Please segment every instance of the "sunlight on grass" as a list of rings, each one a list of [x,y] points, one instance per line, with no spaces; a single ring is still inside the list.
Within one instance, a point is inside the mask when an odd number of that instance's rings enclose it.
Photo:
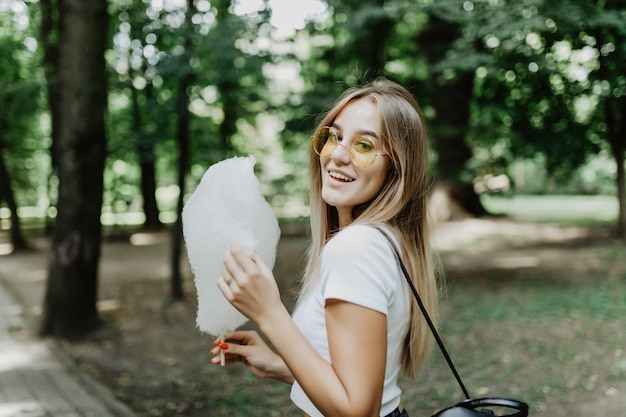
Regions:
[[[580,398],[600,397],[626,379],[626,334],[626,244],[606,234],[588,232],[612,227],[617,215],[617,199],[612,197],[530,196],[502,197],[482,196],[483,204],[493,213],[505,213],[514,219],[473,219],[437,225],[437,237],[445,237],[437,245],[446,274],[446,294],[442,300],[440,333],[464,382],[473,396],[505,396],[529,402],[531,414],[575,403]],[[126,267],[115,269],[128,282],[115,288],[113,279],[102,280],[102,286],[110,292],[97,307],[121,319],[104,334],[83,347],[72,344],[81,366],[110,387],[117,397],[147,415],[168,415],[254,417],[284,417],[301,414],[289,399],[289,385],[256,378],[241,364],[225,369],[208,365],[208,339],[199,335],[195,326],[195,299],[191,296],[187,304],[163,304],[161,296],[166,293],[166,281],[139,281],[131,265],[138,264],[151,271],[162,251],[148,251],[152,246],[167,245],[169,234],[135,232],[128,243],[113,241],[106,249],[119,248],[106,260]],[[437,347],[426,369],[415,380],[402,379],[403,404],[411,416],[427,416],[464,398]],[[277,266],[274,271],[286,303],[291,307],[308,245],[300,223],[295,231],[285,232],[279,245]],[[94,359],[99,348],[102,355],[113,354],[116,361]],[[0,253],[8,251],[8,242],[0,242]],[[33,219],[27,226],[41,226],[42,220]]]
[[[575,224],[584,225],[598,223],[609,223],[617,221],[618,209],[618,201],[616,196],[570,196],[548,195],[518,195],[509,197],[482,195],[481,201],[489,212],[496,214],[505,214],[519,220],[534,222],[551,222],[561,224]]]
[[[489,208],[500,207],[505,212],[525,221],[557,223],[565,234],[562,239],[543,240],[519,234],[519,223],[505,230],[504,223],[496,222],[501,231],[494,230],[492,234],[478,235],[475,241],[441,252],[448,277],[448,289],[442,302],[441,335],[470,393],[475,396],[501,396],[521,399],[529,403],[532,412],[547,410],[556,405],[573,404],[583,395],[608,392],[626,377],[626,334],[623,327],[626,314],[626,244],[615,238],[588,239],[583,235],[566,235],[569,227],[601,223],[613,213],[608,199],[540,198],[503,199],[490,197]],[[462,394],[436,347],[430,365],[417,381],[404,381],[406,407],[415,414],[426,415],[462,399]],[[540,229],[533,227],[534,233],[553,231],[555,225],[545,225]]]
[[[521,399],[529,403],[532,410],[539,411],[576,393],[590,392],[602,385],[618,381],[626,377],[626,367],[615,366],[625,361],[622,347],[626,345],[626,336],[623,331],[624,304],[626,293],[623,282],[608,286],[590,301],[584,301],[581,292],[592,292],[588,286],[574,290],[560,289],[558,285],[544,289],[540,302],[532,299],[537,295],[519,288],[511,290],[523,304],[527,301],[531,307],[520,309],[509,304],[512,298],[489,293],[471,303],[467,302],[465,293],[482,293],[486,288],[475,286],[458,288],[450,298],[442,330],[442,336],[455,363],[470,393],[475,396],[503,396]],[[439,351],[435,349],[431,363],[417,381],[404,381],[406,407],[419,414],[432,412],[462,399],[462,395]],[[563,303],[557,310],[551,307]],[[608,297],[613,293],[621,293],[617,296]]]

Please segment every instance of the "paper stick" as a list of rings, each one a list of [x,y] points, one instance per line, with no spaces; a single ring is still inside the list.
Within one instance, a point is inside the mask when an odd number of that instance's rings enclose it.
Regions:
[[[220,362],[221,366],[225,366],[225,351],[222,349],[220,349]],[[224,343],[225,341],[225,337],[223,333],[220,336],[219,341],[220,339],[220,344]]]

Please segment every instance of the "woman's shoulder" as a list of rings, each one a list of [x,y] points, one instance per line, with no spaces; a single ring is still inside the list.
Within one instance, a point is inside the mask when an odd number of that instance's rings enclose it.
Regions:
[[[381,231],[377,229],[377,225],[363,224],[353,224],[339,231],[327,244],[322,255],[321,275],[324,283],[326,298],[336,298],[366,306],[386,313],[388,304],[400,288],[401,281],[398,263],[391,246]],[[380,228],[385,230],[384,226]]]
[[[333,236],[330,241],[353,240],[359,240],[363,239],[372,240],[380,239],[382,236],[378,228],[382,226],[370,224],[351,224],[351,225],[344,227]]]
[[[340,250],[344,248],[348,250],[353,251],[360,248],[387,252],[390,248],[389,243],[379,228],[389,232],[389,230],[385,225],[362,224],[353,224],[344,228],[335,234],[327,243],[327,247],[336,250]]]

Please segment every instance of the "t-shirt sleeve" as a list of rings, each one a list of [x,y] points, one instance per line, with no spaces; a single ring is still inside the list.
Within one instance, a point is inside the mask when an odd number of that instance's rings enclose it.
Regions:
[[[327,243],[322,256],[321,280],[324,284],[324,300],[337,299],[366,307],[387,315],[389,305],[393,298],[397,284],[393,281],[398,279],[398,268],[390,245],[381,233],[373,227],[358,225],[354,225],[346,228],[340,232]]]

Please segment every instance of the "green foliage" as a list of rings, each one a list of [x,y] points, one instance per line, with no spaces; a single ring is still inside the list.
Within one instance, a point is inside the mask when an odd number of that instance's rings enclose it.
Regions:
[[[115,2],[111,33],[114,41],[108,59],[111,70],[111,104],[109,120],[110,142],[110,167],[118,165],[120,160],[131,162],[154,161],[157,168],[157,183],[163,187],[176,183],[178,158],[175,131],[179,113],[184,110],[176,100],[180,83],[184,77],[191,76],[194,83],[187,89],[192,117],[190,123],[191,138],[191,167],[190,190],[198,182],[199,177],[210,164],[243,151],[236,147],[242,124],[256,125],[258,114],[267,108],[262,69],[267,51],[257,50],[254,44],[261,33],[267,14],[259,13],[256,18],[236,16],[229,9],[229,2],[198,2],[194,12],[189,44],[183,43],[186,29],[181,20],[186,7],[135,0]],[[120,178],[114,173],[108,176],[131,185],[137,190],[137,175]],[[110,192],[116,193],[115,186]]]
[[[483,29],[475,32],[494,59],[493,63],[478,68],[473,115],[474,127],[469,139],[478,147],[489,147],[496,141],[507,140],[509,151],[505,164],[511,162],[514,157],[533,157],[538,153],[545,155],[548,172],[563,184],[591,156],[600,152],[602,142],[610,140],[603,130],[604,118],[602,106],[592,104],[600,86],[606,82],[601,74],[598,57],[605,55],[616,60],[610,66],[620,65],[619,54],[602,52],[609,44],[584,30],[595,25],[598,19],[603,21],[604,28],[613,33],[612,42],[623,36],[622,24],[618,30],[614,23],[617,16],[624,15],[624,10],[607,10],[586,1],[568,2],[537,1],[532,3],[522,2],[516,8],[502,2],[498,7],[500,16],[505,16],[506,20],[493,19],[493,23],[476,26]],[[581,118],[580,105],[585,105],[586,118]],[[624,79],[616,89],[624,89]]]
[[[35,205],[45,192],[45,187],[49,165],[47,150],[49,143],[43,136],[45,129],[45,120],[42,116],[43,99],[42,74],[37,66],[36,41],[28,24],[30,17],[26,5],[17,1],[12,9],[8,3],[0,7],[0,155],[4,158],[9,171],[14,189],[19,191],[17,198],[20,205]],[[40,171],[43,175],[37,176],[32,173]]]
[[[191,188],[210,164],[236,154],[253,153],[259,162],[258,172],[272,201],[306,200],[306,172],[301,169],[311,131],[328,105],[347,87],[362,83],[382,74],[409,86],[422,106],[434,144],[449,153],[455,149],[459,152],[444,170],[465,181],[484,175],[504,173],[515,180],[515,163],[520,159],[546,165],[527,192],[613,192],[613,172],[592,167],[595,155],[614,159],[626,86],[624,74],[625,7],[617,0],[607,2],[528,0],[476,2],[462,0],[414,1],[400,0],[328,1],[327,19],[315,18],[290,38],[276,38],[269,21],[271,11],[266,7],[239,16],[229,0],[196,2],[190,45],[183,45],[185,6],[139,0],[116,0],[109,3],[111,15],[110,48],[106,55],[109,74],[107,201],[129,198],[124,195],[140,191],[138,165],[143,162],[155,161],[158,187],[167,187],[176,182],[177,147],[175,133],[180,104],[175,101],[181,80],[189,74],[195,78],[188,92],[191,114]],[[2,11],[2,80],[10,78],[11,89],[2,89],[3,95],[20,88],[20,111],[9,109],[9,96],[2,96],[3,116],[16,112],[20,115],[11,119],[12,136],[27,140],[4,139],[10,148],[11,170],[23,201],[36,202],[36,190],[48,181],[48,140],[38,115],[42,113],[40,71],[32,45],[38,22],[20,27],[6,7]],[[298,79],[284,82],[275,73],[286,68],[295,71]],[[133,167],[123,174],[113,172],[118,160]],[[464,142],[451,146],[441,138],[458,137]],[[467,144],[472,152],[460,148]]]

